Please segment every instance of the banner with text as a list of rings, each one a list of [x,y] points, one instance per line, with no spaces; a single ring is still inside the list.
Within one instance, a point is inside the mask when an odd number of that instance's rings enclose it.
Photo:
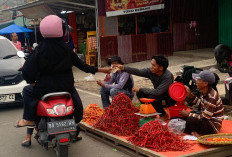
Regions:
[[[154,10],[161,9],[165,8],[164,7],[164,5],[163,0],[105,0],[106,12],[106,16],[113,16],[130,14],[142,12]]]

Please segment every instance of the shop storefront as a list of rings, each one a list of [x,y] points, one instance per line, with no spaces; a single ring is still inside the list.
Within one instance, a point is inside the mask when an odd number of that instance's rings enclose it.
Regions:
[[[20,10],[23,14],[29,18],[34,19],[42,18],[50,14],[56,14],[66,19],[74,29],[72,36],[73,42],[79,53],[85,53],[89,46],[84,44],[87,38],[87,32],[96,31],[96,40],[91,44],[96,46],[96,55],[95,60],[100,67],[106,65],[108,58],[114,55],[120,56],[125,63],[141,61],[149,59],[154,55],[172,55],[174,51],[188,50],[204,48],[210,48],[215,47],[218,43],[218,1],[208,0],[121,0],[91,0],[67,1],[59,0],[55,2],[41,0],[28,3],[23,6],[19,6],[10,10]],[[224,39],[229,40],[222,31],[224,29],[222,21],[219,27],[221,31],[219,40],[224,42]],[[221,6],[224,4],[220,1]]]
[[[210,0],[172,0],[171,2],[173,33],[173,51],[187,50],[207,48],[212,48],[216,46],[218,41],[218,12],[217,5],[218,1]]]
[[[155,10],[150,10],[145,7],[136,10],[135,3],[145,4],[147,1],[139,0],[129,1],[122,1],[100,0],[98,8],[99,8],[99,24],[102,64],[104,64],[109,56],[118,55],[127,63],[146,60],[157,54],[166,55],[172,55],[174,51],[189,50],[205,48],[211,48],[216,46],[218,41],[218,16],[217,1],[207,0],[202,1],[200,0],[178,0],[148,1],[150,2],[155,2],[156,4]],[[135,8],[124,8],[126,7],[134,6]]]
[[[170,21],[170,10],[169,3],[165,1],[160,0],[150,1],[145,1],[141,0],[137,1],[108,1],[100,0],[99,7],[99,13],[100,47],[101,53],[102,65],[106,64],[107,58],[111,56],[116,55],[120,56],[125,63],[128,63],[150,59],[154,55],[159,54],[168,55],[172,55],[172,41]]]

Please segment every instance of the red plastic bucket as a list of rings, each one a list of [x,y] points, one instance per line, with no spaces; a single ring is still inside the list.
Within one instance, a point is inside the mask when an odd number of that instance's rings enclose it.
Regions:
[[[179,82],[174,82],[176,83],[171,84],[169,88],[169,94],[172,99],[178,102],[183,102],[185,99],[187,95],[186,88],[185,90],[184,84],[183,84]]]
[[[180,105],[176,106],[173,106],[169,107],[169,112],[170,118],[175,117],[183,117],[178,113],[181,111],[186,109],[188,108],[184,105]]]

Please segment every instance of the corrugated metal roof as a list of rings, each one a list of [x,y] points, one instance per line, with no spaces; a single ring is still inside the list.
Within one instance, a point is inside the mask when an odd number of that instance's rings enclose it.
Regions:
[[[1,11],[17,10],[20,11],[24,12],[24,16],[28,18],[33,16],[33,18],[40,18],[45,16],[49,14],[58,14],[62,11],[69,11],[82,12],[86,12],[89,10],[95,9],[95,0],[37,0],[35,1],[26,3],[22,5],[20,5],[16,7],[12,7],[8,9],[6,9],[0,10]],[[39,7],[40,11],[34,11],[32,10],[37,10]],[[35,15],[29,15],[32,14],[34,14]],[[30,12],[30,14],[29,13],[27,12]]]

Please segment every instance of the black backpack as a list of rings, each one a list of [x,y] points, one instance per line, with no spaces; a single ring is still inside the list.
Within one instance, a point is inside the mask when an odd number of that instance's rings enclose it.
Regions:
[[[195,73],[199,73],[204,70],[200,68],[196,68],[193,66],[189,66],[185,65],[183,68],[183,72],[181,76],[178,77],[174,80],[182,83],[183,83],[183,84],[188,86],[192,92],[198,96],[200,95],[200,94],[197,88],[195,80],[192,78],[192,74]],[[217,91],[218,91],[216,86],[217,86],[218,83],[220,79],[218,75],[215,73],[214,72],[215,78],[215,82],[212,86],[213,89]]]

